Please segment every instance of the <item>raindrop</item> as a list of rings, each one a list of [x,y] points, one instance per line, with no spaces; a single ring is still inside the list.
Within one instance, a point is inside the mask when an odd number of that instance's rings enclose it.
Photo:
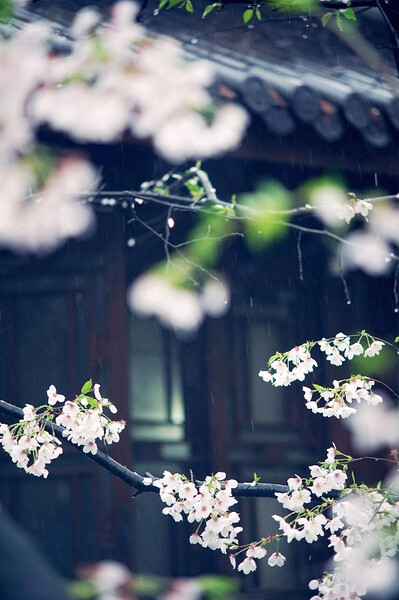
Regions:
[[[374,173],[374,177],[375,187],[378,187],[378,174],[376,173]]]
[[[248,27],[246,28],[250,29],[254,29],[254,25],[252,24],[250,24],[246,26]]]
[[[198,43],[198,39],[196,38],[192,38],[191,40],[191,44],[195,45],[196,44]]]
[[[133,238],[129,238],[127,241],[127,246],[132,248],[133,247],[136,245],[136,240]]]
[[[341,250],[339,254],[339,271],[340,278],[342,282],[344,293],[347,305],[351,305],[351,300],[349,291],[345,276],[344,277],[343,256],[343,247],[341,247]]]
[[[169,228],[173,228],[175,224],[175,222],[173,218],[171,217],[170,216],[167,220],[167,224]]]
[[[308,39],[308,36],[306,35],[302,35],[303,40],[304,39]]]
[[[128,207],[128,203],[127,201],[123,201],[121,205],[123,207],[121,208],[127,209]]]
[[[395,270],[394,279],[393,293],[394,297],[394,312],[397,313],[399,312],[399,299],[398,286],[398,282],[399,264],[398,264]]]
[[[157,9],[156,8],[153,12],[153,16],[158,16],[159,14],[159,10]]]
[[[302,231],[300,231],[297,240],[297,249],[298,259],[299,277],[300,281],[303,281],[304,277],[303,276],[303,267],[302,250],[301,245],[302,235]]]

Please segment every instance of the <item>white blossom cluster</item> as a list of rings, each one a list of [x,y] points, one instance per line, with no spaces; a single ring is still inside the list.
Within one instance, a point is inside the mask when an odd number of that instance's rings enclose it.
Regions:
[[[358,411],[355,407],[350,405],[354,402],[359,403],[363,401],[372,406],[375,406],[383,401],[383,397],[371,391],[376,382],[366,377],[359,376],[355,376],[348,379],[340,381],[334,380],[332,388],[323,388],[317,384],[313,390],[305,386],[303,388],[306,407],[314,413],[318,413],[326,417],[346,418]],[[318,398],[313,396],[318,394]]]
[[[340,186],[331,184],[316,186],[309,196],[310,205],[318,217],[328,226],[337,226],[343,221],[349,224],[356,215],[360,215],[367,219],[369,212],[373,210],[373,205],[370,201],[364,200],[359,200],[354,194],[346,194]]]
[[[177,473],[173,474],[165,470],[162,478],[152,482],[159,490],[161,500],[168,505],[162,510],[163,514],[172,516],[176,522],[183,521],[183,514],[187,516],[188,523],[198,522],[199,525],[195,533],[190,536],[190,543],[196,544],[226,553],[229,546],[237,544],[236,536],[243,528],[235,525],[239,522],[239,515],[235,512],[229,512],[230,507],[238,502],[232,495],[232,490],[238,485],[235,479],[226,480],[226,475],[223,471],[207,477],[200,487],[196,486],[194,482],[190,481],[183,475]],[[205,521],[205,526],[200,534],[199,531]]]
[[[237,105],[226,105],[214,114],[213,122],[209,125],[201,113],[211,107],[211,98],[206,89],[213,81],[213,74],[207,63],[186,61],[178,42],[169,37],[150,37],[142,26],[134,22],[138,8],[134,2],[122,1],[113,5],[110,21],[103,23],[96,9],[86,8],[79,12],[72,27],[72,32],[75,37],[71,53],[67,56],[58,56],[51,60],[42,86],[36,93],[30,105],[30,112],[35,122],[49,124],[55,129],[67,132],[78,139],[106,142],[118,139],[127,129],[140,138],[152,137],[155,146],[164,157],[173,162],[179,162],[191,157],[212,156],[238,145],[248,121],[247,113]]]
[[[333,572],[325,573],[322,578],[309,582],[309,588],[318,592],[311,600],[330,600],[337,598],[344,600],[356,600],[375,586],[380,589],[392,585],[396,588],[398,575],[396,562],[389,560],[396,556],[399,544],[399,501],[389,500],[387,496],[377,490],[358,490],[347,498],[335,504],[332,508],[333,517],[330,522],[329,546],[335,551],[333,560],[336,564]]]
[[[237,557],[245,553],[245,557],[238,565],[238,570],[246,574],[256,570],[257,566],[256,560],[264,557],[267,552],[264,546],[273,538],[263,540],[243,546],[238,545],[237,535],[243,530],[239,525],[239,514],[235,512],[229,512],[231,506],[238,502],[232,495],[232,490],[238,485],[235,479],[226,480],[226,475],[223,471],[207,477],[199,487],[194,483],[181,474],[164,471],[163,478],[154,481],[150,478],[145,478],[144,484],[153,484],[160,489],[160,499],[168,505],[162,510],[163,514],[172,516],[176,522],[182,521],[185,514],[189,523],[199,522],[197,529],[189,538],[190,543],[199,545],[215,550],[220,550],[224,555],[229,551],[237,551],[230,554],[229,559],[234,569],[237,565]],[[268,562],[270,566],[283,566],[286,557],[277,551],[269,556]]]
[[[51,251],[70,238],[79,236],[90,230],[94,225],[94,218],[91,208],[81,202],[81,194],[94,189],[97,181],[94,168],[84,159],[74,156],[69,156],[59,161],[43,186],[35,189],[34,175],[24,160],[18,160],[11,164],[0,164],[0,246],[6,246],[14,250],[41,253]]]
[[[113,413],[117,412],[115,406],[107,399],[101,397],[99,384],[95,384],[92,389],[91,381],[84,385],[88,388],[73,401],[65,401],[65,396],[58,394],[54,385],[50,386],[47,392],[48,404],[35,408],[28,403],[23,409],[23,417],[15,425],[0,424],[0,441],[4,450],[9,454],[18,467],[23,468],[27,473],[47,478],[48,474],[47,465],[62,453],[61,442],[52,434],[45,430],[45,424],[54,420],[58,424],[65,428],[63,435],[69,440],[79,446],[83,446],[83,452],[95,454],[98,450],[97,443],[100,439],[107,444],[119,441],[119,434],[125,427],[125,421],[113,421],[102,412],[105,407]],[[54,408],[57,403],[62,404],[62,409]],[[88,395],[92,390],[94,394],[94,398]]]
[[[289,491],[285,493],[276,493],[277,500],[291,513],[285,517],[273,515],[274,519],[278,522],[282,537],[289,543],[294,540],[304,540],[310,544],[326,534],[333,553],[334,570],[323,575],[320,579],[310,581],[309,588],[318,592],[310,600],[357,600],[376,585],[381,588],[381,580],[386,580],[385,585],[392,584],[397,585],[398,569],[390,559],[397,555],[399,544],[399,507],[398,494],[391,490],[384,490],[355,485],[345,488],[347,481],[346,468],[352,457],[344,455],[333,446],[327,450],[326,460],[318,465],[310,465],[310,479],[303,479],[297,475],[287,480]],[[334,490],[341,491],[342,498],[324,497]],[[303,506],[315,500],[311,495],[320,498],[319,504],[310,508]]]
[[[399,248],[399,211],[397,206],[386,203],[383,203],[375,207],[370,219],[366,226],[360,230],[351,231],[347,236],[344,243],[339,248],[343,268],[348,270],[353,269],[360,269],[372,276],[377,276],[389,272],[392,268],[395,256],[393,252],[393,247]]]
[[[297,475],[287,480],[289,492],[275,494],[278,501],[288,510],[292,513],[298,513],[290,522],[278,515],[273,515],[288,543],[295,539],[300,540],[305,539],[309,544],[317,540],[319,536],[324,536],[324,529],[329,529],[334,525],[320,512],[304,508],[304,505],[314,501],[312,495],[319,498],[333,490],[343,491],[347,477],[347,475],[338,465],[336,459],[336,448],[332,447],[327,450],[327,457],[322,465],[313,465],[309,466],[310,474],[310,479],[304,480]]]
[[[90,207],[81,203],[81,193],[86,195],[98,187],[95,169],[83,158],[70,152],[59,162],[54,154],[44,159],[35,144],[38,127],[47,125],[80,141],[112,142],[128,131],[140,138],[152,138],[155,147],[168,161],[177,162],[193,157],[214,156],[234,147],[239,143],[248,121],[247,113],[238,104],[225,104],[219,109],[213,106],[207,87],[212,83],[213,75],[207,63],[186,60],[179,44],[170,38],[150,36],[144,28],[134,22],[137,6],[133,2],[123,1],[113,5],[110,21],[102,23],[100,13],[87,7],[78,13],[71,31],[73,37],[69,54],[58,53],[50,47],[54,32],[51,25],[40,22],[24,25],[10,38],[0,40],[0,199],[0,245],[19,251],[40,252],[53,250],[68,238],[80,236],[89,230],[94,220]]]
[[[303,381],[306,374],[312,372],[314,367],[317,367],[317,362],[311,356],[310,352],[312,345],[307,343],[296,347],[282,355],[278,353],[269,361],[270,365],[270,369],[266,371],[260,371],[259,376],[266,382],[271,382],[274,387],[287,386],[296,380]]]
[[[195,331],[201,324],[206,316],[218,317],[223,315],[228,310],[230,303],[230,293],[226,284],[220,279],[208,279],[200,290],[191,290],[175,285],[165,277],[154,273],[147,273],[137,278],[133,283],[128,293],[128,302],[132,310],[144,316],[156,316],[163,325],[174,328],[177,332],[188,332]]]
[[[343,364],[345,360],[350,360],[359,355],[370,357],[377,356],[385,344],[381,341],[375,339],[363,330],[355,342],[351,341],[352,337],[340,332],[333,338],[307,342],[284,353],[277,353],[269,359],[269,369],[265,371],[260,371],[259,376],[266,382],[271,382],[273,386],[289,386],[294,380],[303,381],[308,373],[312,372],[317,363],[311,356],[312,349],[317,345],[332,365],[339,366]],[[374,406],[382,401],[382,397],[372,392],[372,388],[375,382],[362,376],[354,376],[349,379],[340,381],[334,380],[332,388],[327,388],[314,384],[314,390],[303,385],[303,389],[307,408],[326,417],[332,416],[345,418],[356,412],[355,408],[349,405],[355,401],[359,402],[363,400]],[[367,345],[366,350],[361,342],[365,339]],[[317,399],[313,397],[316,392],[320,393]]]
[[[99,390],[99,384],[95,384],[93,389],[94,393],[94,399],[84,394],[79,395],[75,401],[67,401],[63,406],[61,414],[57,416],[55,420],[57,424],[65,428],[63,434],[69,441],[79,446],[83,446],[83,452],[88,453],[96,454],[98,449],[97,443],[102,440],[107,444],[120,441],[119,435],[125,426],[125,421],[113,421],[103,413],[103,408],[107,407],[114,415],[117,411],[116,407],[107,399],[102,397]]]
[[[26,404],[23,410],[23,417],[16,426],[10,427],[5,424],[0,424],[0,428],[1,444],[3,448],[11,457],[16,466],[23,469],[31,475],[47,477],[49,472],[46,467],[50,462],[58,457],[63,451],[59,441],[49,433],[44,430],[40,417],[36,412],[32,405]]]
[[[331,182],[327,182],[323,184],[314,186],[309,195],[309,203],[306,207],[312,210],[327,227],[342,227],[343,223],[351,224],[354,218],[359,215],[366,221],[363,228],[350,231],[338,246],[336,264],[345,270],[360,269],[372,276],[377,276],[388,272],[392,267],[392,259],[396,258],[392,251],[392,246],[399,247],[399,211],[396,205],[389,202],[383,202],[373,203],[372,199],[368,200],[358,199],[355,194],[346,194],[340,186]]]
[[[96,185],[96,176],[94,168],[82,158],[72,154],[61,160],[44,158],[36,171],[49,172],[47,180],[39,183],[33,163],[40,159],[33,157],[35,130],[36,126],[27,109],[30,100],[41,85],[49,70],[49,57],[46,42],[50,34],[50,28],[42,23],[27,24],[10,39],[0,41],[0,121],[1,125],[0,146],[0,245],[19,251],[40,252],[53,250],[68,238],[78,236],[87,231],[94,222],[91,209],[80,202],[80,193],[93,189]]]
[[[320,348],[326,355],[327,360],[333,365],[340,366],[346,359],[350,360],[355,356],[364,354],[365,357],[372,357],[379,354],[382,348],[385,344],[381,341],[373,339],[369,335],[362,332],[357,342],[351,343],[350,337],[340,332],[335,337],[333,340],[326,340],[324,337],[318,344]],[[365,336],[368,342],[368,346],[365,351],[361,341],[361,340]]]

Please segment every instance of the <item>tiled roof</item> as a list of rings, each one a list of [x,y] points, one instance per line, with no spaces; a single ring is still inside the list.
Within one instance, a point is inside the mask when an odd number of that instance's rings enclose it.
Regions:
[[[217,79],[213,89],[214,94],[238,99],[246,105],[258,123],[263,123],[272,134],[287,136],[306,126],[327,142],[337,142],[347,133],[354,130],[362,136],[367,144],[377,148],[384,148],[390,145],[399,130],[399,84],[386,24],[375,9],[359,15],[359,23],[363,38],[356,39],[356,31],[344,42],[339,32],[322,27],[319,19],[282,15],[271,12],[264,14],[264,21],[244,27],[242,23],[242,6],[228,6],[219,14],[201,20],[201,9],[194,15],[177,10],[157,12],[157,0],[149,0],[141,14],[143,24],[151,31],[170,34],[182,41],[190,58],[201,58],[211,62],[217,73]],[[28,11],[68,25],[78,7],[91,4],[84,0],[52,1],[36,0],[28,5]],[[109,1],[101,0],[95,3],[102,9]]]
[[[250,29],[243,27],[241,17],[243,7],[229,6],[231,13],[217,23],[217,19],[206,23],[177,11],[152,16],[148,8],[143,17],[145,25],[164,33],[171,32],[185,43],[187,51],[190,55],[211,61],[218,74],[218,83],[214,89],[222,95],[236,95],[261,122],[265,123],[270,132],[283,136],[291,134],[299,127],[308,126],[327,142],[337,142],[350,130],[356,130],[367,143],[377,148],[388,147],[399,128],[399,84],[388,31],[384,22],[376,10],[372,9],[365,15],[359,15],[359,24],[364,37],[357,40],[355,31],[348,42],[343,42],[339,33],[321,27],[320,20],[292,17],[292,21],[269,13],[262,23],[257,23]]]

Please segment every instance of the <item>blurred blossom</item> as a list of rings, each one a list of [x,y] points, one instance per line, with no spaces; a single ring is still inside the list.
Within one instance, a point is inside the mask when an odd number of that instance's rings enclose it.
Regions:
[[[241,107],[233,105],[224,106],[219,111],[211,109],[211,98],[206,89],[213,81],[213,72],[206,62],[186,62],[180,46],[175,40],[166,37],[148,38],[144,28],[133,22],[138,7],[133,2],[121,2],[114,5],[109,23],[99,24],[96,10],[85,9],[78,14],[72,27],[75,40],[70,55],[54,57],[49,64],[43,83],[30,102],[30,115],[36,124],[46,123],[57,130],[63,131],[80,140],[108,142],[119,138],[129,128],[136,137],[153,137],[154,146],[168,161],[177,162],[193,157],[213,156],[234,147],[239,143],[248,121],[247,113]],[[203,111],[209,113],[211,124],[201,115]]]
[[[175,581],[170,589],[164,594],[160,598],[160,600],[200,600],[203,596],[203,591],[200,585],[196,581],[187,579],[181,579]]]
[[[309,195],[309,201],[318,217],[328,226],[337,226],[341,221],[354,216],[354,210],[350,211],[349,208],[345,209],[348,205],[348,197],[341,187],[330,184],[316,187]]]
[[[202,322],[203,318],[203,313],[198,301],[197,295],[193,292],[176,287],[163,277],[155,274],[147,274],[138,278],[131,287],[128,296],[128,302],[132,310],[145,316],[156,316],[165,325],[173,328],[177,330],[188,331],[196,330]]]
[[[384,403],[373,406],[364,403],[359,406],[356,413],[345,422],[350,431],[352,436],[352,443],[355,449],[360,453],[367,452],[371,452],[385,446],[392,447],[396,447],[399,442],[399,413],[398,409],[389,406],[389,401],[385,399]]]
[[[0,41],[0,164],[13,158],[16,154],[27,150],[34,137],[32,124],[26,113],[26,103],[29,96],[43,80],[48,70],[49,60],[45,46],[45,42],[50,32],[50,28],[42,23],[28,24],[14,35],[13,39]]]
[[[115,561],[109,560],[105,560],[88,567],[85,575],[89,575],[96,587],[99,593],[103,594],[107,592],[111,592],[129,582],[132,576],[127,567]]]
[[[377,276],[386,273],[390,267],[390,257],[391,249],[384,239],[368,231],[356,231],[349,234],[346,238],[346,243],[341,246],[343,266],[347,270],[359,268],[371,275]]]
[[[35,173],[30,172],[23,159],[24,154],[33,155],[37,128],[45,124],[80,141],[113,142],[129,131],[139,138],[152,137],[155,148],[169,161],[177,162],[193,157],[213,156],[237,146],[248,122],[246,111],[232,104],[215,110],[206,88],[212,83],[213,73],[208,63],[187,61],[180,46],[175,40],[165,37],[149,37],[145,29],[134,21],[138,8],[134,2],[122,1],[112,7],[109,21],[102,23],[96,9],[85,8],[77,14],[71,29],[73,38],[70,54],[58,54],[48,52],[48,43],[54,33],[50,25],[39,23],[25,25],[11,38],[0,42],[0,245],[23,251],[50,251],[69,237],[77,236],[88,230],[94,221],[88,206],[79,205],[79,192],[90,191],[96,182],[92,169],[82,161],[76,161],[66,169],[66,163],[59,165],[42,189],[35,189]],[[195,294],[182,289],[172,302],[170,287],[167,303],[169,310],[162,318],[180,329],[195,329],[203,317],[203,311]]]
[[[81,83],[67,85],[60,89],[49,88],[41,90],[31,103],[32,114],[40,121],[50,122],[54,129],[60,130],[72,133],[74,138],[78,140],[94,140],[102,142],[107,142],[121,135],[125,129],[129,114],[129,106],[120,94],[114,91],[93,88]]]
[[[84,159],[70,158],[60,162],[43,187],[34,194],[33,177],[28,167],[21,163],[15,163],[6,167],[0,165],[0,245],[20,251],[37,252],[46,252],[54,249],[71,237],[79,236],[88,231],[95,224],[91,207],[80,203],[80,193],[94,188],[96,181],[96,172]]]
[[[91,33],[101,20],[101,16],[99,12],[92,8],[88,7],[84,8],[78,12],[71,27],[70,32],[73,37],[77,38],[86,36]]]
[[[389,206],[382,206],[373,212],[369,222],[370,230],[376,235],[381,237],[386,240],[399,245],[399,211],[397,207]]]
[[[220,280],[209,279],[204,285],[202,291],[200,301],[204,311],[212,317],[219,317],[226,313],[229,307],[230,301],[230,291],[226,283]]]
[[[128,294],[128,302],[132,310],[145,316],[155,316],[166,326],[171,327],[179,332],[189,332],[197,330],[201,325],[206,314],[216,317],[223,315],[229,305],[229,293],[226,285],[219,281],[209,279],[204,285],[202,290],[198,292],[175,286],[163,276],[152,273],[140,276],[132,285]]]

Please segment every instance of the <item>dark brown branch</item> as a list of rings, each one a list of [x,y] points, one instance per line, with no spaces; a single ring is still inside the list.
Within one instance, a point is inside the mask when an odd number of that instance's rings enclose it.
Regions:
[[[90,453],[86,454],[87,457],[101,466],[109,472],[123,481],[136,490],[135,495],[144,492],[159,492],[159,489],[153,485],[146,486],[143,482],[144,477],[132,471],[111,458],[105,453],[101,451],[97,451],[94,455]],[[288,486],[276,484],[260,483],[253,485],[249,483],[240,483],[233,491],[233,495],[237,497],[274,497],[275,492],[284,492],[288,491]],[[57,438],[70,444],[77,450],[83,453],[83,447],[70,442],[62,433],[66,430],[52,422],[46,421],[44,427],[49,433],[54,434]],[[22,409],[15,406],[4,401],[0,400],[0,413],[18,420],[24,417]],[[196,481],[196,485],[201,485],[202,481]],[[158,479],[152,476],[153,481]]]

